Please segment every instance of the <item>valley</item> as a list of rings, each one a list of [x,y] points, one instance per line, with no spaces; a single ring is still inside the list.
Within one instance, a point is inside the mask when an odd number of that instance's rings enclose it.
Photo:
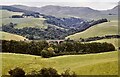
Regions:
[[[0,54],[2,61],[2,69],[0,69],[1,72],[2,70],[2,75],[10,75],[9,70],[18,67],[22,68],[25,72],[26,75],[31,75],[34,71],[38,71],[43,68],[47,68],[52,67],[50,68],[55,68],[58,72],[60,74],[66,70],[70,70],[74,72],[75,72],[76,75],[118,75],[118,52],[120,48],[119,44],[120,42],[120,38],[118,24],[118,12],[119,10],[118,5],[111,9],[103,10],[96,10],[89,7],[74,7],[66,6],[48,5],[40,7],[33,7],[22,5],[10,5],[8,6],[4,5],[0,5],[0,13],[1,11],[2,15],[0,18],[0,31],[1,35],[0,39],[2,42],[2,53],[0,53]]]

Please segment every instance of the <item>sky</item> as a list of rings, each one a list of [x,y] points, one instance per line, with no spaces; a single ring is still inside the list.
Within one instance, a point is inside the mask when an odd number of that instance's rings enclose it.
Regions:
[[[48,5],[53,5],[64,6],[79,7],[90,7],[97,10],[102,10],[111,9],[116,6],[118,5],[119,0],[1,0],[0,5],[24,5],[36,7],[40,7]]]

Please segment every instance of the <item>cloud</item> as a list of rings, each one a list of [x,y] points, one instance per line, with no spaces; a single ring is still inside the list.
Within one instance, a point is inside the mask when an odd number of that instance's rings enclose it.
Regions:
[[[1,2],[119,2],[119,0],[28,0],[30,1],[26,0],[1,0]]]

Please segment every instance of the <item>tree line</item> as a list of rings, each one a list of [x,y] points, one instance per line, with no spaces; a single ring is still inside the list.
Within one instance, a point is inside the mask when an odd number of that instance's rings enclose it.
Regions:
[[[62,42],[59,44],[49,44],[45,41],[37,41],[39,42],[33,41],[28,42],[20,41],[12,41],[14,40],[9,41],[3,40],[2,43],[2,52],[17,53],[26,54],[37,55],[47,58],[55,56],[64,55],[70,55],[83,54],[98,53],[104,52],[115,51],[115,49],[114,45],[110,43],[105,43],[107,42],[103,43],[83,43],[72,41],[73,42],[69,41],[66,41]]]
[[[107,35],[103,36],[99,36],[86,38],[82,39],[84,38],[80,38],[80,41],[83,42],[96,41],[96,40],[107,39],[116,38],[120,38],[120,35]]]
[[[69,33],[65,30],[64,30],[50,26],[49,25],[47,29],[34,28],[30,27],[25,27],[21,29],[18,29],[14,27],[18,25],[17,24],[11,23],[6,25],[3,24],[1,30],[2,28],[2,31],[11,33],[15,34],[20,35],[29,39],[30,40],[38,40],[42,39],[40,40],[46,39],[44,40],[53,39],[64,39],[64,36],[65,38],[68,34]]]

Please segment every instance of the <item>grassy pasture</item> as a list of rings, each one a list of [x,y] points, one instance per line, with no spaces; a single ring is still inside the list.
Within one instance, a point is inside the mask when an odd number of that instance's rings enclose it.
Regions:
[[[13,15],[20,15],[24,14],[20,12],[15,12],[4,10],[0,10],[1,15],[0,22],[1,20],[0,24],[9,24],[10,22],[18,24],[15,28],[20,28],[29,27],[42,28],[46,28],[48,27],[44,24],[44,20],[46,19],[42,18],[29,18],[31,17],[27,18],[8,18],[11,17]]]
[[[110,52],[95,54],[77,55],[68,55],[55,57],[49,58],[41,58],[40,56],[26,55],[22,54],[4,53],[0,53],[0,56],[2,56],[2,73],[3,75],[8,74],[8,71],[16,67],[21,67],[28,73],[29,73],[34,70],[39,70],[43,67],[52,67],[58,70],[59,74],[60,73],[67,69],[70,69],[80,75],[117,75],[118,73],[118,52],[116,51],[112,51],[114,52]],[[118,30],[118,26],[117,25],[118,21],[114,20],[109,22],[100,24],[92,27],[82,32],[71,35],[67,37],[75,40],[79,40],[79,38],[85,38],[97,36],[101,36],[109,34],[117,34]],[[44,23],[44,19],[42,18],[10,18],[8,17],[15,14],[22,14],[20,13],[15,13],[7,11],[3,11],[2,14],[3,14],[3,18],[1,23],[6,24],[11,22],[15,23],[19,23],[18,24],[15,28],[32,27],[42,28],[46,28],[46,26],[42,23]],[[1,39],[10,40],[21,40],[25,39],[25,38],[21,36],[8,33],[4,32],[0,32],[2,34]],[[102,42],[107,41],[113,43],[117,48],[117,42],[115,38],[115,40],[111,39],[106,39],[102,40],[98,40],[97,42]]]
[[[85,38],[98,36],[111,35],[118,34],[118,21],[116,20],[108,22],[100,24],[99,24],[95,26],[90,27],[90,28],[82,32],[77,33],[66,37],[67,38],[69,38],[75,40],[79,40],[81,38]]]
[[[18,41],[26,39],[26,38],[19,35],[9,33],[1,31],[0,30],[0,35],[1,33],[0,38],[2,40],[14,40]]]
[[[19,28],[20,30],[20,28],[29,27],[42,28],[46,28],[48,27],[44,24],[44,20],[46,19],[42,18],[6,18],[2,20],[2,23],[5,24],[9,24],[10,22],[15,23],[18,25],[16,26],[15,27],[15,28]]]
[[[20,12],[14,12],[6,10],[0,10],[1,16],[0,14],[0,19],[3,18],[8,18],[12,16],[13,15],[22,15],[24,13]]]
[[[29,73],[33,70],[39,70],[43,67],[52,67],[58,70],[59,74],[60,73],[67,69],[70,69],[80,75],[117,75],[118,73],[118,52],[116,51],[112,51],[114,52],[110,52],[95,54],[78,55],[68,55],[55,57],[49,58],[42,58],[39,56],[27,55],[21,54],[5,53],[0,54],[1,57],[2,55],[2,72],[3,70],[2,74],[5,75],[3,74],[8,74],[7,71],[16,67],[21,67],[28,73]],[[101,70],[98,70],[99,69]]]

